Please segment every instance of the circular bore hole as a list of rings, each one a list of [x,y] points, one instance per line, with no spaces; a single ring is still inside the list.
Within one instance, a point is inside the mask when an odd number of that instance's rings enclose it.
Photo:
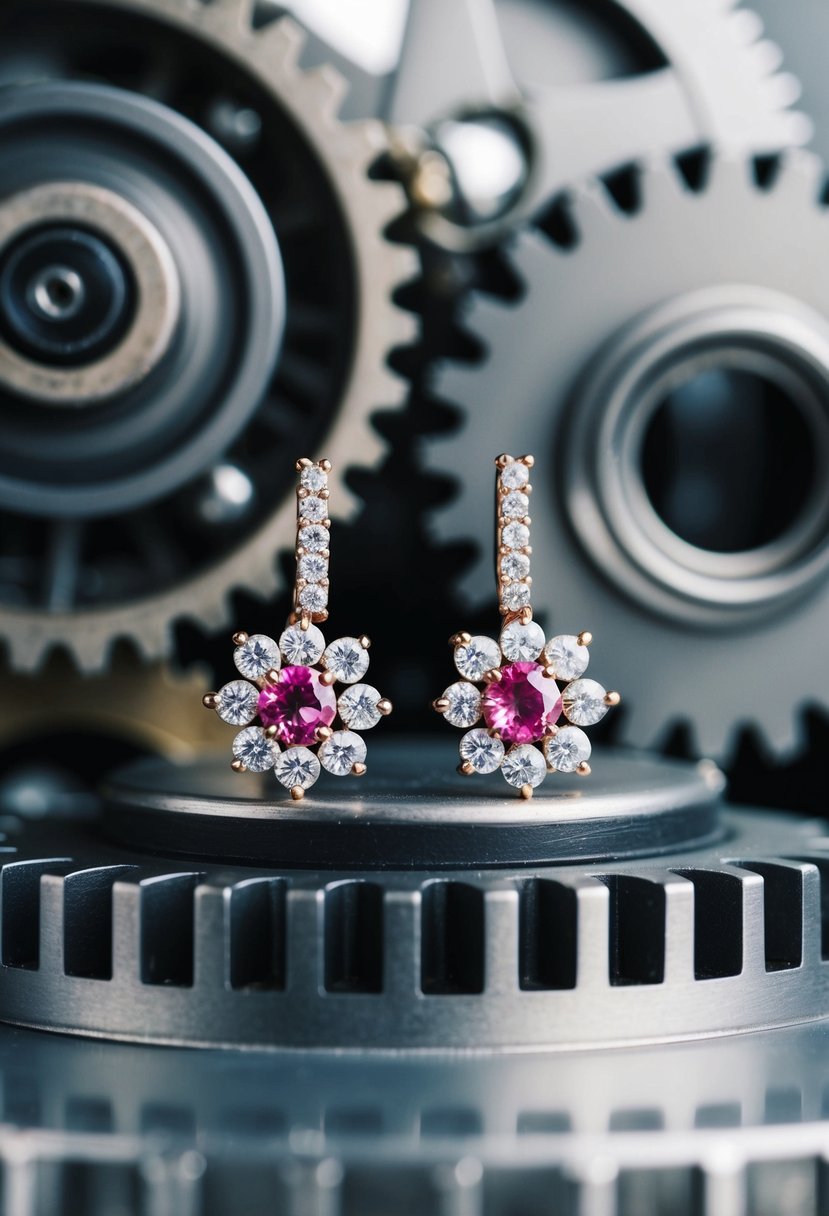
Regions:
[[[809,424],[793,395],[768,377],[736,368],[707,368],[679,381],[657,404],[648,423],[641,451],[641,474],[650,502],[662,522],[682,540],[703,550],[724,553],[746,552],[770,545],[793,528],[815,489],[817,471],[815,463],[816,443]]]
[[[74,314],[82,304],[84,292],[83,282],[75,271],[64,267],[51,267],[36,277],[32,286],[32,296],[37,306],[45,316],[59,319]]]

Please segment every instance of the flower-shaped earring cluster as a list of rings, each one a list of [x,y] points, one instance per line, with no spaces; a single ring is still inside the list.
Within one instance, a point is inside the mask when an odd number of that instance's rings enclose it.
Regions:
[[[203,697],[203,704],[231,726],[242,727],[232,743],[233,769],[238,772],[262,772],[273,769],[278,780],[298,799],[317,781],[322,768],[336,776],[364,775],[367,747],[359,732],[371,729],[393,706],[373,686],[362,682],[369,666],[369,638],[345,636],[327,644],[318,624],[327,621],[329,542],[330,521],[327,510],[329,461],[297,461],[300,478],[297,490],[297,572],[293,610],[278,642],[263,634],[234,633],[234,663],[242,677]],[[335,684],[346,686],[337,696]]]
[[[460,771],[465,774],[500,772],[527,799],[550,772],[590,774],[591,743],[582,727],[594,725],[621,699],[617,692],[608,692],[594,679],[583,678],[588,665],[591,634],[558,635],[547,641],[541,627],[532,619],[529,530],[529,472],[535,460],[529,455],[517,459],[504,455],[496,460],[497,577],[500,611],[505,620],[499,640],[460,632],[450,639],[460,680],[450,685],[432,705],[450,724],[467,730],[460,742]],[[482,717],[486,727],[475,727]]]

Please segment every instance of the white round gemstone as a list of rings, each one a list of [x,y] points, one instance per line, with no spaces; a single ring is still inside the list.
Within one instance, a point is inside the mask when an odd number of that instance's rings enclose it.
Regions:
[[[454,659],[456,667],[460,675],[473,682],[481,680],[485,672],[500,666],[501,658],[500,649],[495,641],[483,635],[478,635],[471,638],[469,644],[456,646],[454,652]]]
[[[571,635],[557,635],[548,642],[545,648],[544,653],[547,665],[553,667],[555,676],[568,682],[581,676],[588,666],[589,658],[588,646],[579,644],[577,636]]]
[[[526,624],[515,621],[505,627],[500,636],[500,644],[503,655],[509,662],[522,661],[533,661],[537,659],[545,644],[545,635],[540,626],[534,620]]]
[[[353,684],[364,676],[369,666],[369,651],[361,645],[358,639],[351,637],[345,637],[332,642],[325,651],[322,657],[322,663],[334,676],[337,681],[347,684]]]
[[[301,588],[298,598],[299,603],[301,607],[306,609],[310,612],[321,612],[326,608],[328,601],[328,593],[327,588],[315,583],[311,583]]]
[[[501,484],[508,490],[515,490],[520,489],[528,483],[529,477],[529,470],[527,466],[520,462],[516,461],[506,465],[502,471],[500,477]]]
[[[320,763],[316,755],[306,747],[296,746],[279,753],[276,759],[274,770],[278,779],[286,788],[291,789],[297,786],[306,789],[312,786],[318,778],[320,773]]]
[[[334,775],[343,776],[350,774],[354,765],[364,763],[367,752],[366,744],[360,736],[351,730],[335,732],[321,744],[318,750],[318,757],[323,767]]]
[[[474,685],[465,681],[460,681],[451,685],[444,691],[443,696],[449,703],[443,715],[448,722],[458,727],[468,727],[473,725],[481,718],[481,693]]]
[[[343,691],[338,700],[338,711],[341,719],[347,727],[359,730],[369,729],[375,726],[382,715],[377,707],[381,694],[372,686],[365,684],[356,684]]]
[[[325,640],[320,628],[310,624],[307,630],[303,630],[300,625],[294,625],[287,628],[280,637],[279,646],[286,664],[295,665],[310,666],[318,662],[325,648]]]
[[[505,518],[520,519],[528,515],[529,509],[529,499],[527,495],[520,491],[512,491],[503,498],[501,504],[501,513]]]
[[[301,557],[298,564],[298,574],[300,578],[309,583],[317,583],[326,578],[328,574],[328,563],[326,559],[317,554],[309,554]]]
[[[524,607],[528,606],[530,602],[530,588],[526,583],[516,582],[502,587],[500,596],[502,605],[510,611],[517,611]]]
[[[328,549],[330,538],[328,530],[320,525],[314,524],[300,528],[298,536],[298,546],[304,549],[309,553],[317,553]]]
[[[325,471],[318,466],[309,466],[302,468],[300,476],[300,483],[302,487],[309,491],[309,493],[315,494],[320,490],[326,488],[327,484],[327,475]]]
[[[501,557],[500,571],[503,576],[511,580],[521,580],[529,574],[530,568],[530,560],[528,556],[519,552],[510,552]]]
[[[260,772],[265,771],[273,767],[278,753],[278,747],[267,737],[262,729],[254,726],[245,728],[237,734],[233,742],[232,751],[235,758],[243,763],[247,769],[253,772]]]
[[[256,717],[258,707],[259,689],[244,680],[235,680],[224,685],[216,695],[216,712],[223,721],[233,726],[245,726]]]
[[[522,549],[529,545],[530,534],[527,526],[517,522],[511,522],[502,529],[501,538],[503,545],[510,549]]]
[[[471,765],[475,772],[483,774],[494,772],[501,764],[506,753],[502,740],[491,737],[485,729],[479,728],[467,732],[460,741],[459,750],[461,759]]]
[[[234,652],[234,663],[241,674],[249,679],[260,679],[271,669],[279,669],[281,662],[278,644],[271,638],[266,635],[258,634],[250,636],[245,644],[236,648]]]
[[[501,766],[501,770],[506,781],[511,785],[517,788],[527,785],[535,787],[541,784],[546,774],[546,763],[542,754],[535,746],[527,744],[514,747],[507,754]]]
[[[563,726],[557,731],[556,735],[546,740],[544,744],[545,755],[549,766],[556,771],[563,773],[573,773],[579,765],[588,761],[592,750],[589,738],[582,730],[575,726]]]
[[[562,694],[563,712],[570,722],[580,726],[589,726],[598,723],[604,716],[609,708],[605,702],[606,691],[597,681],[590,679],[578,679],[567,685]]]
[[[327,505],[325,500],[315,495],[310,495],[299,500],[299,512],[301,517],[305,520],[317,523],[327,517]]]

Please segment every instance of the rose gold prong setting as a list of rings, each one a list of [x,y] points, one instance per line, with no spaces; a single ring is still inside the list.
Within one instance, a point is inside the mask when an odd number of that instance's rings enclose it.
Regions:
[[[440,714],[444,714],[449,707],[449,702],[447,698],[443,697],[439,697],[432,702],[432,707],[434,711]]]
[[[533,787],[529,784],[525,784],[520,787],[520,797],[525,800],[530,800],[533,796]]]
[[[474,766],[468,761],[463,761],[456,767],[459,774],[467,776],[474,774]]]
[[[217,702],[217,694],[214,692],[209,692],[202,697],[202,704],[206,709],[215,710]]]
[[[577,637],[577,641],[580,646],[589,647],[593,640],[593,636],[591,632],[586,630],[579,633]]]
[[[355,762],[352,767],[351,774],[356,777],[364,776],[367,770],[367,766],[361,762]]]
[[[319,726],[315,732],[315,737],[317,742],[323,742],[327,739],[330,738],[333,732],[329,726]]]
[[[392,702],[386,698],[381,698],[377,703],[377,709],[380,714],[384,716],[390,715],[393,709]]]
[[[249,641],[249,634],[244,631],[237,631],[232,636],[232,641],[234,645],[238,647],[243,646]]]
[[[493,668],[483,673],[482,680],[486,685],[493,683],[499,683],[502,679],[502,674],[499,668]]]
[[[592,771],[590,764],[588,762],[584,761],[577,766],[576,771],[579,776],[585,777],[590,775]]]
[[[233,759],[230,766],[233,771],[237,773],[243,773],[247,771],[247,767],[240,759]]]
[[[300,801],[305,797],[305,792],[302,786],[295,786],[290,789],[291,798],[295,801]]]
[[[273,669],[268,670],[265,677],[266,683],[271,685],[279,683],[280,678],[280,673],[279,669],[271,668]]]
[[[370,649],[371,645],[371,639],[366,635],[362,635],[357,639],[361,647],[366,650]]]
[[[449,645],[453,647],[470,645],[472,635],[465,631],[461,631],[452,635],[449,639]]]
[[[274,725],[269,725],[264,728],[264,733],[266,737],[270,740],[276,739],[277,733],[277,727]]]
[[[335,682],[335,675],[330,671],[325,670],[321,675],[321,683],[326,686],[332,686]]]
[[[617,706],[621,700],[621,696],[619,692],[615,691],[608,691],[605,695],[604,700],[605,704],[610,707]]]

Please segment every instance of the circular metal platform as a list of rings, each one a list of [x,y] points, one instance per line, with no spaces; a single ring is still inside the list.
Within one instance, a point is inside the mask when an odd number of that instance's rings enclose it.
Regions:
[[[380,870],[502,867],[647,856],[713,843],[724,835],[719,800],[725,780],[713,764],[692,765],[619,752],[598,753],[590,779],[558,774],[530,800],[520,800],[498,777],[469,779],[455,773],[456,749],[450,741],[403,740],[379,743],[371,749],[371,770],[364,780],[322,782],[300,803],[292,802],[268,773],[239,775],[231,771],[224,755],[180,766],[165,760],[139,761],[112,778],[106,790],[105,829],[113,839],[156,852],[296,868]]]

